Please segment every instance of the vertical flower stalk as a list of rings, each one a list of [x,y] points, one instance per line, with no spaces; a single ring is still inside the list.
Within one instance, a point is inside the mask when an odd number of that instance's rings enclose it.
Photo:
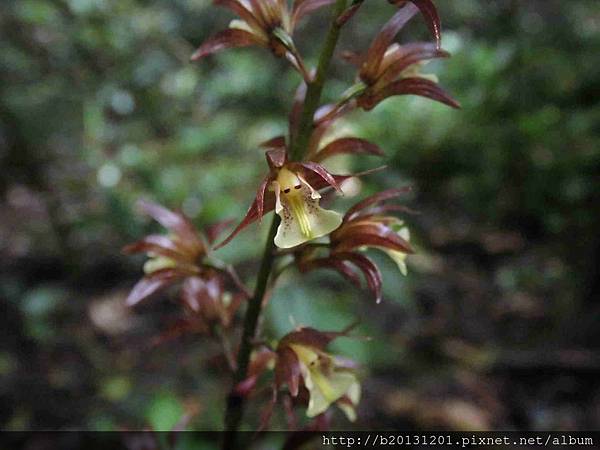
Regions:
[[[273,266],[275,243],[275,238],[280,222],[279,215],[274,215],[271,224],[268,237],[265,246],[254,294],[248,303],[237,363],[237,370],[234,376],[234,385],[228,397],[225,418],[225,433],[222,450],[231,450],[236,448],[237,432],[244,412],[244,397],[235,391],[235,387],[247,377],[250,357],[263,302],[267,289],[269,279]],[[291,141],[289,157],[292,161],[302,160],[303,152],[307,148],[312,131],[314,116],[319,104],[328,69],[339,37],[341,26],[338,19],[346,8],[346,0],[337,0],[334,6],[332,21],[324,44],[320,54],[317,70],[314,79],[308,84],[302,112],[295,139]]]
[[[215,4],[229,8],[239,16],[227,29],[209,38],[191,58],[197,60],[228,48],[255,45],[270,49],[275,56],[287,59],[303,78],[290,112],[288,137],[278,135],[263,144],[268,168],[244,217],[225,239],[214,247],[215,239],[231,222],[216,224],[199,233],[183,214],[146,202],[142,209],[167,229],[168,235],[150,235],[124,249],[127,253],[145,252],[150,259],[144,267],[146,275],[133,289],[127,301],[131,307],[161,290],[180,291],[179,299],[185,316],[169,334],[196,333],[221,342],[224,356],[233,374],[233,384],[226,402],[223,450],[237,449],[238,429],[242,421],[246,400],[256,387],[263,372],[274,371],[271,400],[261,414],[260,430],[267,426],[276,403],[281,399],[290,428],[297,429],[294,407],[305,408],[307,423],[304,429],[327,429],[333,407],[337,407],[352,421],[356,420],[360,391],[359,373],[355,362],[327,353],[325,348],[332,339],[346,335],[350,328],[340,332],[324,332],[307,327],[300,327],[283,337],[278,344],[257,339],[262,310],[280,272],[273,270],[276,257],[290,255],[293,263],[300,273],[322,269],[332,269],[359,288],[365,282],[378,304],[383,298],[383,277],[375,262],[366,255],[372,249],[383,251],[396,262],[401,273],[406,274],[406,259],[413,251],[407,224],[391,212],[411,212],[407,207],[387,202],[406,192],[409,188],[392,188],[361,200],[344,214],[324,208],[320,200],[328,200],[333,190],[343,195],[342,184],[351,177],[372,173],[375,169],[355,174],[333,174],[323,165],[329,158],[339,155],[383,156],[383,152],[377,145],[355,136],[348,136],[335,125],[348,112],[358,109],[369,111],[389,97],[401,95],[419,95],[457,108],[459,104],[438,85],[435,77],[419,72],[426,60],[450,56],[441,49],[440,20],[432,0],[389,0],[396,8],[395,13],[376,36],[365,53],[346,53],[346,58],[357,66],[356,82],[333,104],[319,105],[328,71],[342,28],[365,2],[356,0],[214,0]],[[244,229],[274,210],[253,293],[248,292],[232,267],[215,258],[212,251],[227,244]],[[315,70],[307,70],[293,40],[294,28],[302,17],[326,5],[332,5],[332,17]],[[436,41],[401,45],[394,42],[396,34],[420,10]],[[230,347],[229,342],[242,303],[247,303],[239,346]]]

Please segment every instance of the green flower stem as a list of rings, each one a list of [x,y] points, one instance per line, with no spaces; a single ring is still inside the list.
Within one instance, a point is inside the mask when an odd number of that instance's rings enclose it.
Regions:
[[[330,64],[339,36],[340,30],[342,25],[337,22],[337,18],[343,13],[346,7],[346,0],[337,0],[334,7],[334,15],[320,55],[316,73],[314,80],[308,85],[303,109],[298,127],[296,138],[290,144],[290,148],[289,157],[291,161],[299,161],[303,157],[309,142],[312,130],[314,115],[319,105],[326,77]]]
[[[234,383],[232,391],[228,396],[225,417],[225,432],[222,450],[236,450],[237,432],[243,415],[244,405],[244,397],[235,392],[235,387],[242,381],[247,378],[251,353],[263,302],[268,289],[268,282],[272,271],[275,254],[274,238],[280,221],[279,216],[274,214],[264,251],[253,297],[248,301],[240,347],[237,360],[237,369],[234,375]],[[326,76],[338,39],[341,26],[337,23],[337,19],[345,9],[347,0],[337,0],[334,9],[333,19],[320,55],[317,71],[314,80],[308,84],[307,92],[296,139],[291,145],[290,160],[300,160],[303,156],[310,138],[314,114],[318,108]]]
[[[232,450],[236,449],[237,432],[242,418],[244,406],[244,397],[235,392],[235,387],[247,377],[250,358],[259,318],[266,292],[275,257],[275,251],[274,240],[280,220],[278,215],[274,214],[265,247],[257,278],[257,282],[253,297],[248,302],[243,328],[243,332],[237,362],[237,369],[234,375],[233,388],[228,397],[225,416],[225,432],[222,450]]]

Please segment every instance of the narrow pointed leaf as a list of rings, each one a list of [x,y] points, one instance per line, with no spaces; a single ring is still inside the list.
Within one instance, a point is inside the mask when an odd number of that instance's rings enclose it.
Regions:
[[[228,237],[214,248],[216,250],[227,244],[240,232],[258,219],[258,209],[256,197],[252,204],[249,208],[245,216]],[[316,190],[332,187],[333,185],[314,172],[310,170],[306,175],[307,182]],[[363,176],[385,169],[385,165],[377,168],[361,172],[356,174],[342,175],[331,175],[338,186],[344,181],[350,178]],[[275,208],[275,193],[268,191],[264,195],[263,210],[263,215],[271,211]]]
[[[302,327],[288,334],[282,338],[279,344],[279,348],[281,349],[291,344],[296,344],[316,348],[320,350],[324,350],[330,342],[339,337],[346,336],[358,323],[354,323],[340,331],[322,331],[309,327]]]
[[[383,170],[387,168],[387,166],[382,166],[353,174],[339,175],[332,175],[338,185],[340,185],[345,181],[351,178],[356,177],[360,177],[372,174]],[[308,182],[314,189],[319,190],[332,187],[323,178],[311,171],[310,171],[305,177]]]

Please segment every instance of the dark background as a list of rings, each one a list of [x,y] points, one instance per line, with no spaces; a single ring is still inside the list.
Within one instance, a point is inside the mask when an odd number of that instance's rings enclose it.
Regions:
[[[386,257],[374,254],[384,273],[385,301],[378,305],[330,271],[302,276],[292,270],[283,277],[266,312],[266,334],[277,339],[298,324],[336,330],[361,317],[360,333],[372,336],[373,341],[340,340],[336,350],[363,362],[363,400],[354,426],[336,414],[336,429],[476,430],[543,429],[590,430],[600,426],[599,285],[600,13],[596,0],[438,1],[444,27],[443,45],[454,57],[427,66],[464,106],[459,112],[417,97],[390,98],[371,112],[351,115],[347,127],[385,148],[388,171],[364,179],[359,198],[381,189],[409,185],[415,189],[403,201],[421,214],[406,217],[418,255],[409,258],[409,275],[404,279]],[[197,411],[191,429],[220,429],[229,379],[215,359],[218,349],[211,341],[193,335],[154,348],[148,344],[178,312],[165,294],[130,312],[122,302],[141,271],[142,258],[124,257],[119,248],[156,227],[135,212],[135,200],[148,197],[174,209],[180,207],[200,226],[243,215],[266,166],[258,143],[283,132],[298,76],[261,49],[233,50],[195,65],[187,61],[195,46],[233,17],[202,0],[3,0],[0,11],[0,325],[0,429],[82,428],[97,430],[150,427],[169,429],[185,411]],[[367,2],[343,34],[340,49],[364,49],[393,10],[386,2]],[[256,237],[266,229],[254,226],[217,254],[235,265],[252,285],[260,252]],[[295,40],[313,65],[328,15],[323,10],[301,28]],[[338,59],[326,92],[330,101],[352,82],[354,71]],[[404,42],[429,37],[420,17],[401,33]],[[355,158],[336,162],[340,170],[365,169],[381,162]],[[335,200],[338,211],[356,200]]]

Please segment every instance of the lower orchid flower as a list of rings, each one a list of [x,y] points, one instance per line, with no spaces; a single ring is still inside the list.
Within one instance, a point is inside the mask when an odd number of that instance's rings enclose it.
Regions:
[[[277,361],[275,367],[276,386],[280,387],[286,383],[292,397],[297,397],[301,386],[308,390],[309,399],[306,413],[307,417],[314,417],[325,412],[334,404],[340,408],[351,422],[356,419],[356,407],[359,403],[361,392],[360,384],[356,372],[356,363],[330,354],[325,351],[325,347],[335,338],[346,335],[347,331],[339,332],[323,332],[310,328],[300,328],[281,339],[277,348]]]
[[[310,346],[291,344],[289,346],[298,359],[299,369],[305,386],[309,393],[309,401],[306,413],[307,417],[314,417],[324,412],[333,404],[339,405],[350,421],[356,420],[356,413],[354,408],[360,400],[360,384],[355,374],[342,365],[338,364],[335,357]]]

